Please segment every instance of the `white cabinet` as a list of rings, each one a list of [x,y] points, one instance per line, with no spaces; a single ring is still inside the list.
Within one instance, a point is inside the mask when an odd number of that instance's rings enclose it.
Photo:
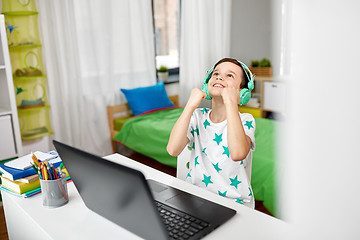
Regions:
[[[12,158],[17,156],[16,150],[14,142],[15,142],[13,129],[12,126],[11,115],[3,115],[5,116],[0,116],[0,131],[1,135],[0,154],[0,159],[7,159]]]
[[[12,73],[11,64],[9,54],[7,38],[5,26],[4,16],[0,14],[0,139],[1,137],[0,144],[0,161],[13,157],[22,156],[22,145],[18,117]]]
[[[263,103],[263,108],[264,110],[282,113],[286,112],[285,111],[285,105],[286,101],[285,96],[285,84],[280,82],[274,82],[270,81],[272,82],[264,82]]]
[[[273,77],[255,76],[255,87],[252,92],[252,96],[254,100],[252,104],[248,104],[244,106],[240,106],[239,109],[240,112],[245,112],[249,113],[258,118],[262,117],[265,118],[270,116],[268,115],[273,113],[277,115],[281,115],[285,114],[286,96],[285,82],[282,78],[278,77]]]

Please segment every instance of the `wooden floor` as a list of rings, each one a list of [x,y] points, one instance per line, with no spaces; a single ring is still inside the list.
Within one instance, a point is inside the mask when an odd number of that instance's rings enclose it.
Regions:
[[[0,211],[0,239],[2,240],[6,240],[10,239],[8,238],[7,229],[6,225],[4,211],[3,212],[3,207],[1,204]]]
[[[152,159],[140,154],[133,151],[123,146],[119,148],[118,147],[118,152],[132,159],[159,170],[175,177],[176,175],[176,169],[172,167],[166,166]],[[0,211],[0,240],[9,240],[8,236],[7,231],[3,207],[1,204]],[[262,212],[272,216],[268,210],[264,207],[261,201],[256,201],[255,204],[255,209]]]

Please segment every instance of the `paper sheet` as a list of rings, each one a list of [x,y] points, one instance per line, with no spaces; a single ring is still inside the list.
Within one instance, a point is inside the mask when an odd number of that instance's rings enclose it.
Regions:
[[[31,166],[30,162],[33,162],[32,158],[32,154],[31,153],[29,154],[24,156],[5,163],[6,166],[22,170],[32,167]],[[40,151],[36,151],[37,152],[34,152],[35,155],[40,161],[44,161],[49,160],[50,163],[61,161],[61,159],[59,158],[55,158],[58,156],[50,154],[41,152]]]

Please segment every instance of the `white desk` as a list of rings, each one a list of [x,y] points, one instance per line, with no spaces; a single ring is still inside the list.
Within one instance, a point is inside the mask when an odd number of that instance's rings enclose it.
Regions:
[[[11,239],[58,239],[62,240],[67,239],[140,239],[137,236],[89,210],[84,204],[73,183],[68,184],[69,198],[69,202],[65,205],[61,207],[53,209],[49,209],[42,206],[42,198],[41,194],[25,199],[20,198],[4,192],[2,192],[2,197],[9,237]],[[289,233],[290,225],[282,221],[217,195],[151,168],[118,154],[114,154],[104,158],[111,161],[125,165],[139,170],[143,172],[146,178],[153,179],[189,192],[237,210],[237,214],[227,222],[205,237],[204,239],[238,239],[242,238],[259,239],[280,239]]]

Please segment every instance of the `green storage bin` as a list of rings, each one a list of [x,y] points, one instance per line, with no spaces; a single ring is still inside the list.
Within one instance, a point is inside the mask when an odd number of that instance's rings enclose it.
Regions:
[[[23,77],[21,78],[13,78],[14,82],[17,107],[25,109],[30,108],[43,106],[48,105],[47,92],[47,84],[46,77]]]
[[[37,13],[30,15],[5,15],[5,21],[7,33],[8,43],[9,47],[13,46],[32,45],[41,43],[40,39],[38,23],[38,17]]]
[[[36,0],[2,0],[2,13],[5,14],[18,14],[16,15],[25,14],[31,12],[37,12],[35,1]]]
[[[21,135],[23,140],[29,140],[46,136],[53,134],[50,121],[49,114],[50,109],[49,105],[44,107],[34,108],[22,109],[18,109],[18,113]]]
[[[43,76],[44,70],[43,62],[42,57],[42,50],[41,45],[29,45],[25,46],[10,47],[9,49],[12,66],[13,74],[13,78],[22,77],[28,77]]]

